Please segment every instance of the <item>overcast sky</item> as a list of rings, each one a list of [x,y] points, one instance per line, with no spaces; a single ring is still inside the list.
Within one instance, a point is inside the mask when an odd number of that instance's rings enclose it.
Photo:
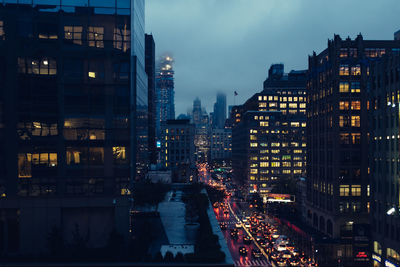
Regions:
[[[157,55],[169,51],[175,59],[175,98],[176,116],[190,108],[195,97],[199,97],[208,112],[212,111],[217,91],[226,92],[228,105],[232,105],[234,101],[233,92],[237,90],[236,104],[241,104],[253,94],[262,90],[262,84],[266,77],[269,66],[274,63],[285,63],[285,72],[295,69],[307,69],[308,55],[314,51],[319,52],[326,48],[328,38],[332,40],[334,32],[344,38],[350,36],[353,40],[360,31],[366,39],[393,39],[393,33],[400,29],[400,0],[394,0],[146,0],[146,33],[153,33],[156,44]]]

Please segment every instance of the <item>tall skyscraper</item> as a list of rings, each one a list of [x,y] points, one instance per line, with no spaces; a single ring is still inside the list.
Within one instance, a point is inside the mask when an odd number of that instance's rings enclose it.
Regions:
[[[226,112],[227,107],[226,104],[226,95],[222,93],[218,93],[216,103],[214,104],[213,121],[213,128],[223,129],[224,128],[226,117],[227,119]]]
[[[155,43],[152,35],[146,34],[145,37],[145,67],[146,73],[148,77],[148,139],[149,161],[152,164],[156,164],[157,159],[156,148],[156,105],[155,82]]]
[[[50,0],[46,1],[33,1],[34,4],[18,4],[14,1],[3,1],[0,7],[0,45],[4,48],[0,52],[0,74],[2,81],[0,85],[1,118],[0,137],[0,255],[38,255],[46,252],[49,233],[55,228],[59,229],[66,244],[72,242],[74,231],[78,228],[81,235],[87,238],[87,246],[91,248],[104,247],[110,234],[114,229],[128,240],[131,184],[137,175],[142,175],[147,159],[138,156],[147,154],[147,79],[145,71],[144,44],[144,0],[70,1]],[[35,5],[39,2],[46,5]]]
[[[370,133],[371,121],[367,113],[375,106],[369,99],[370,92],[369,79],[371,63],[400,46],[399,41],[367,41],[359,34],[355,40],[348,38],[343,40],[336,34],[333,40],[328,40],[328,47],[318,55],[314,52],[309,58],[309,70],[307,116],[307,156],[306,203],[307,223],[325,236],[329,237],[319,244],[320,260],[325,261],[337,262],[339,259],[349,265],[353,265],[369,257],[369,241],[370,237],[369,222],[369,214],[371,205],[369,171]],[[379,120],[390,122],[386,117]],[[383,137],[392,140],[391,135]],[[392,96],[387,95],[388,103]]]
[[[371,188],[366,188],[371,195],[371,205],[370,209],[372,241],[372,258],[374,261],[374,266],[400,266],[400,182],[399,178],[400,168],[400,159],[399,155],[400,141],[399,113],[400,97],[400,47],[392,50],[379,61],[375,61],[371,66],[370,70],[371,110],[371,142],[370,146],[372,153],[370,157],[370,174]]]
[[[156,109],[156,131],[158,139],[160,138],[160,127],[161,123],[166,121],[170,119],[175,119],[174,89],[174,74],[173,65],[174,61],[172,57],[168,55],[163,55],[157,63],[156,76],[156,96],[157,100]]]

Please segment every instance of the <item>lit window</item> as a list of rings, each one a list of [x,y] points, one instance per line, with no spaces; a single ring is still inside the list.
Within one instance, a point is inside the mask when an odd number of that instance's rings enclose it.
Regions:
[[[280,147],[280,143],[271,143],[271,147]]]
[[[349,108],[349,102],[347,101],[340,101],[339,104],[339,109],[342,110],[348,110]]]
[[[266,121],[260,121],[260,126],[265,127],[266,127],[270,124]]]
[[[280,103],[280,108],[287,108],[287,104],[285,103]]]
[[[349,67],[346,63],[345,65],[340,65],[339,70],[339,75],[344,76],[350,75],[349,74]]]
[[[345,93],[349,92],[349,83],[347,82],[340,82],[339,85],[339,92],[341,93]]]
[[[80,45],[82,45],[82,26],[64,26],[64,39],[72,41],[72,43]]]
[[[340,57],[343,58],[348,57],[348,52],[347,48],[341,48],[340,51]]]
[[[304,152],[300,149],[296,149],[292,151],[294,152],[293,153],[297,154],[302,153]]]
[[[89,26],[88,29],[88,44],[90,47],[103,48],[104,48],[104,27],[95,27]]]
[[[360,65],[355,65],[357,66],[352,66],[351,69],[351,75],[352,75],[356,76],[361,75],[361,69]]]
[[[360,82],[351,82],[351,93],[360,93],[361,91],[361,89]]]
[[[126,147],[113,147],[113,159],[115,164],[122,164],[127,163],[126,151]]]
[[[27,74],[42,75],[56,75],[57,73],[56,61],[54,59],[46,58],[37,59],[25,58],[18,58],[18,72],[21,73]]]
[[[297,110],[297,103],[289,103],[289,108],[296,108]]]
[[[349,196],[350,192],[350,186],[348,185],[340,185],[339,192],[341,197],[342,196]]]
[[[259,145],[256,143],[250,143],[250,147],[257,147]]]
[[[298,122],[291,122],[290,125],[292,127],[299,127],[300,125],[300,123]]]
[[[271,150],[272,155],[273,154],[277,154],[280,153],[280,150],[278,149],[273,149],[275,150]]]
[[[298,106],[302,109],[306,108],[306,103],[300,103],[300,106]]]
[[[26,154],[18,154],[18,177],[21,178],[31,178],[32,176],[32,154],[28,153]]]
[[[264,102],[260,102],[262,103],[259,103],[259,107],[265,107],[268,105]]]
[[[262,101],[262,96],[258,96],[258,100],[261,101]]]
[[[0,21],[0,40],[5,40],[4,23],[3,21]]]
[[[351,192],[352,196],[361,196],[361,185],[352,185],[351,188]]]
[[[260,162],[260,167],[269,167],[269,162]]]
[[[88,72],[88,77],[91,78],[95,79],[96,77],[96,72]]]
[[[351,126],[354,127],[360,127],[360,116],[351,116]]]
[[[250,135],[250,140],[257,140],[257,137],[254,135]]]
[[[283,161],[282,164],[283,167],[291,167],[291,162]]]
[[[271,167],[280,167],[280,162],[271,162]]]
[[[361,102],[359,101],[351,101],[351,109],[354,110],[360,110],[361,108]]]
[[[258,169],[250,169],[250,173],[253,174],[257,174],[258,173]]]
[[[129,49],[130,49],[130,29],[128,29],[128,27],[126,24],[121,26],[117,28],[114,28],[114,36],[113,47],[117,49],[121,50],[125,52]]]

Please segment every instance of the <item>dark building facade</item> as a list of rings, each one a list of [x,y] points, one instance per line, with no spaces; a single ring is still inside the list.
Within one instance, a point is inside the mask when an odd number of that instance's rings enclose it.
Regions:
[[[319,256],[320,261],[327,261],[336,262],[340,260],[350,265],[362,264],[370,258],[369,251],[369,215],[371,204],[370,195],[369,166],[370,122],[368,118],[368,111],[373,106],[368,97],[370,64],[400,45],[397,41],[367,41],[359,34],[355,40],[348,38],[344,41],[336,34],[333,40],[328,40],[328,47],[318,55],[314,52],[309,58],[309,72],[307,112],[307,166],[306,195],[307,223],[316,230],[328,238],[324,240]]]
[[[148,77],[148,143],[149,161],[152,165],[157,163],[156,138],[155,139],[156,132],[156,106],[155,83],[155,43],[152,35],[146,33],[145,38],[145,70]]]
[[[222,93],[218,93],[217,96],[216,102],[214,105],[213,118],[212,122],[213,122],[212,128],[223,129],[225,124],[226,117],[227,112],[226,95]]]
[[[232,127],[232,166],[235,179],[245,185],[248,193],[267,193],[271,181],[284,177],[296,178],[305,174],[305,161],[306,143],[305,139],[306,119],[306,71],[292,71],[288,74],[283,73],[283,64],[271,65],[268,78],[264,83],[264,90],[256,94],[239,107],[233,107],[231,115]]]
[[[1,137],[0,152],[0,255],[27,254],[32,255],[46,253],[48,235],[53,228],[59,228],[66,243],[71,242],[74,230],[79,227],[80,233],[88,238],[88,247],[104,247],[113,228],[127,239],[129,232],[130,193],[132,182],[143,174],[146,166],[147,142],[147,79],[144,69],[144,0],[124,1],[109,0],[99,1],[46,1],[34,1],[29,4],[13,4],[17,1],[2,1],[0,8],[1,27],[0,34],[0,75],[2,79],[0,86],[0,133]]]
[[[399,155],[400,145],[399,111],[400,95],[400,48],[394,48],[379,61],[375,61],[371,66],[370,72],[371,118],[371,149],[370,166],[371,170],[370,174],[371,190],[371,214],[372,252],[373,266],[400,266],[400,182],[399,178],[400,170],[400,159]]]
[[[162,167],[172,170],[172,180],[175,182],[193,182],[195,178],[195,146],[194,144],[195,128],[194,124],[191,124],[189,119],[183,119],[179,120],[168,120],[162,124],[161,154]]]

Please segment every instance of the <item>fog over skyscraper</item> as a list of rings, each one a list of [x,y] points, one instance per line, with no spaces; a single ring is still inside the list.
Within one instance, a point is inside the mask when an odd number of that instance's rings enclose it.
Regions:
[[[160,123],[169,119],[175,119],[174,89],[174,73],[172,64],[174,63],[173,58],[169,55],[166,54],[161,57],[157,63],[156,84],[156,129],[157,135],[159,138],[160,130]]]

